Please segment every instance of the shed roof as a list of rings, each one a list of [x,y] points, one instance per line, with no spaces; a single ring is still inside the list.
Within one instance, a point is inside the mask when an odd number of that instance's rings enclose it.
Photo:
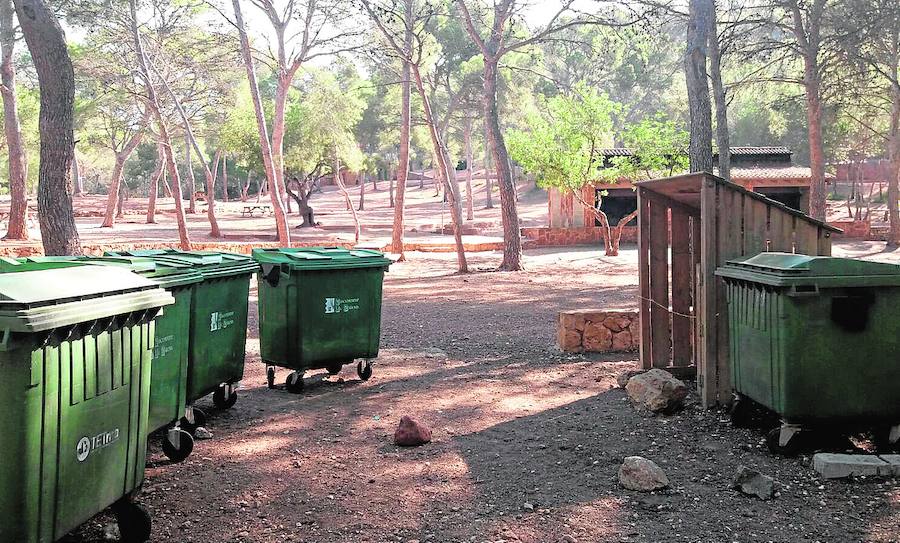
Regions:
[[[841,229],[836,228],[776,201],[714,175],[705,173],[692,173],[638,182],[636,186],[648,189],[681,204],[697,210],[700,210],[700,197],[702,184],[705,179],[710,179],[734,191],[740,192],[750,197],[763,202],[772,207],[833,232],[842,233]]]

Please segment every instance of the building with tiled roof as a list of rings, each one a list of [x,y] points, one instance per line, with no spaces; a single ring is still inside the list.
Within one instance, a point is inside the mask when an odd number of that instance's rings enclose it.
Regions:
[[[789,148],[780,146],[739,146],[731,148],[731,181],[748,189],[763,194],[788,206],[806,212],[809,208],[809,188],[811,176],[811,168],[795,165],[792,160],[792,152]],[[592,186],[588,185],[582,189],[582,198],[589,202],[601,201],[601,207],[613,224],[636,209],[637,203],[631,180],[623,179],[613,184],[599,182]],[[549,226],[562,228],[599,226],[593,213],[585,208],[570,194],[565,194],[551,188],[548,195]],[[635,156],[633,150],[625,148],[610,148],[601,150],[607,161],[617,157]],[[606,191],[606,196],[599,200],[600,191]],[[713,162],[718,163],[717,153]]]

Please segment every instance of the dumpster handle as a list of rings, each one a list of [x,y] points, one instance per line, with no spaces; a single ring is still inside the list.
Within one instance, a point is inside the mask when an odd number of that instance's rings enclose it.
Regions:
[[[788,293],[788,296],[795,297],[808,297],[819,296],[819,289],[818,285],[814,284],[807,285],[793,285]]]

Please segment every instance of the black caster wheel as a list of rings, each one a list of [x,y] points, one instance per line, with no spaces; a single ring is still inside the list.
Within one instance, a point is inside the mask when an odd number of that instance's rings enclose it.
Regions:
[[[175,432],[166,432],[162,442],[162,448],[164,453],[173,463],[177,463],[186,459],[192,452],[194,445],[194,440],[192,435],[183,429],[179,429]],[[177,444],[172,441],[177,440]]]
[[[269,389],[275,389],[275,368],[270,366],[271,367],[267,367],[266,373],[267,381],[267,385]]]
[[[192,407],[193,421],[189,421],[187,417],[183,417],[180,421],[180,427],[185,430],[193,434],[194,430],[198,427],[205,427],[207,422],[207,417],[204,411],[196,407]]]
[[[802,442],[801,435],[796,433],[789,438],[786,443],[782,444],[780,440],[781,432],[781,428],[777,427],[769,431],[766,436],[766,443],[769,450],[773,455],[777,455],[789,457],[795,457],[802,451]]]
[[[120,541],[123,543],[145,543],[150,540],[151,532],[151,518],[149,513],[144,507],[129,500],[125,499],[116,503],[113,507],[113,512],[119,527],[120,535]]]
[[[366,381],[370,379],[373,372],[371,363],[367,361],[360,361],[357,366],[357,374],[361,380]]]
[[[873,443],[877,452],[896,453],[900,452],[900,440],[892,442],[891,440],[892,434],[892,428],[889,427],[875,429],[873,432]]]
[[[732,404],[729,414],[732,425],[738,428],[748,428],[753,426],[754,422],[754,409],[752,403],[748,399],[738,398]]]
[[[342,370],[343,364],[341,363],[335,363],[326,367],[327,372],[331,375],[337,375]]]
[[[221,385],[214,391],[213,398],[213,402],[216,407],[220,409],[228,409],[234,406],[238,398],[238,394],[231,385]]]
[[[297,394],[303,391],[304,387],[304,383],[302,374],[298,372],[291,372],[287,377],[285,383],[287,390],[292,393]]]

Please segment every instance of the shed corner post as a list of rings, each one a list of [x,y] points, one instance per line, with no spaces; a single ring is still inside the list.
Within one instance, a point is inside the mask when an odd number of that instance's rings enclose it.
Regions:
[[[717,364],[717,331],[716,327],[717,293],[715,272],[717,259],[718,212],[717,208],[718,184],[713,176],[705,175],[701,184],[700,207],[701,234],[700,247],[700,299],[698,315],[699,323],[697,382],[702,404],[706,407],[713,407],[717,402],[717,383],[718,379]]]
[[[637,190],[638,218],[638,256],[639,278],[639,313],[640,333],[639,352],[642,369],[649,369],[653,367],[650,347],[652,330],[650,312],[649,251],[650,247],[649,216],[649,201],[645,193],[646,189],[640,186]]]

